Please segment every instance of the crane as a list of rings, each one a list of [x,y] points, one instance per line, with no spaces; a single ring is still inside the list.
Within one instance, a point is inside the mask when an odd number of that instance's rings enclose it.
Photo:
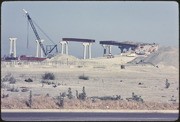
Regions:
[[[44,46],[41,41],[41,39],[38,34],[36,29],[31,18],[28,13],[24,8],[23,10],[25,13],[29,22],[36,37],[40,46],[41,47],[44,54],[46,56],[50,53],[51,53],[54,48],[56,48],[56,52],[57,50],[57,45],[49,45],[54,47],[50,49],[51,50],[45,50]],[[47,47],[45,48],[47,49]],[[49,51],[49,52],[48,53],[48,51]]]

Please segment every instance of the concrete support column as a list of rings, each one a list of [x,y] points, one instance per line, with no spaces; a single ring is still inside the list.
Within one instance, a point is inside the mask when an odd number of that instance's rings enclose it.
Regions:
[[[68,42],[66,41],[62,41],[60,42],[61,46],[61,54],[67,54],[68,56]]]
[[[10,55],[13,54],[13,57],[16,57],[16,42],[17,38],[9,38],[10,40],[10,53],[9,51]]]
[[[86,49],[87,45],[84,43],[83,42],[84,50],[84,59],[86,59]]]
[[[66,47],[65,54],[68,55],[68,42],[66,41],[65,43]]]
[[[89,59],[91,59],[91,47],[92,43],[89,43],[89,50],[88,54],[89,52],[88,56],[89,54]]]
[[[120,47],[119,48],[121,52],[122,55],[123,52],[123,47],[118,46]]]
[[[41,57],[40,55],[41,59],[43,56],[43,51],[41,47],[40,48],[40,53]],[[41,40],[41,44],[43,41],[45,40]],[[39,44],[39,46],[40,46],[40,45]]]
[[[87,48],[87,45],[88,47],[89,43],[83,43],[84,49],[84,59],[86,59],[86,58],[87,50],[86,52]]]
[[[123,53],[123,48],[121,48],[121,53]]]
[[[9,53],[11,56],[12,52],[12,39],[10,38],[9,37],[10,41],[10,51]]]
[[[13,50],[14,54],[14,57],[16,57],[16,39],[14,39],[14,52]]]
[[[104,55],[106,54],[106,49],[104,48],[103,56]]]
[[[103,56],[107,55],[107,51],[108,45],[102,45],[104,49]]]
[[[109,54],[111,54],[111,45],[108,45],[109,49]]]
[[[61,54],[64,54],[64,48],[65,42],[63,41],[60,42],[61,46]]]
[[[123,50],[125,54],[128,50],[126,47],[125,47]]]
[[[40,55],[41,53],[41,58],[43,58],[43,52],[42,47],[40,53],[41,51]]]
[[[60,41],[61,47],[61,54],[63,54],[63,49],[64,51],[63,47],[64,49],[64,44],[61,42]]]
[[[39,55],[39,42],[40,41],[36,40],[36,57],[40,56]]]
[[[106,53],[106,45],[102,45],[104,50],[103,53],[103,57]]]

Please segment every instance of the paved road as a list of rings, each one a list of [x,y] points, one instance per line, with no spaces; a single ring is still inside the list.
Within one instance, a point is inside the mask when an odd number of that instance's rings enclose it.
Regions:
[[[3,112],[1,113],[1,117],[3,120],[10,121],[81,121],[79,120],[86,121],[126,121],[166,121],[173,121],[178,119],[179,118],[179,114],[177,113],[119,113],[115,112],[117,113],[93,112],[94,113],[88,112],[83,112],[85,113],[79,112],[22,112]]]

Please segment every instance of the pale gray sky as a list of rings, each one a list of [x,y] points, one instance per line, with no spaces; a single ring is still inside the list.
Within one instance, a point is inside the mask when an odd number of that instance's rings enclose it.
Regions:
[[[80,38],[95,39],[96,43],[92,47],[92,57],[97,57],[102,56],[103,51],[101,45],[99,45],[99,41],[104,40],[129,41],[140,42],[157,43],[163,46],[173,46],[178,47],[179,41],[179,21],[178,4],[177,2],[153,1],[148,2],[138,1],[133,2],[131,1],[96,1],[92,2],[88,1],[67,1],[59,2],[61,1],[47,2],[35,2],[31,1],[27,2],[16,1],[14,2],[3,2],[1,8],[1,55],[8,54],[9,52],[9,37],[17,37],[17,55],[21,55],[23,54],[35,56],[36,50],[35,36],[31,28],[29,29],[30,33],[29,38],[29,49],[26,48],[27,38],[27,19],[22,9],[26,9],[29,13],[31,17],[53,40],[58,46],[59,51],[61,50],[59,42],[63,38],[69,38],[73,37],[76,38]],[[83,47],[81,43],[74,42],[69,44],[69,54],[81,58],[83,57]],[[45,44],[50,44],[46,37],[37,29],[38,32],[41,38],[45,40]],[[112,47],[112,53],[115,54],[119,53],[118,47]]]

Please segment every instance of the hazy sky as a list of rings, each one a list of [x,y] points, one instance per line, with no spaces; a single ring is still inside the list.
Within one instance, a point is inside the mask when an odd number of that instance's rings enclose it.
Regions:
[[[59,42],[64,38],[80,38],[95,39],[96,43],[92,45],[92,57],[97,57],[102,56],[103,52],[103,48],[99,43],[99,41],[106,40],[124,41],[145,42],[151,43],[155,42],[163,46],[173,46],[178,47],[179,41],[179,36],[178,3],[174,2],[168,2],[162,1],[158,2],[154,1],[147,2],[139,1],[134,2],[130,1],[96,1],[92,2],[88,1],[85,2],[81,1],[65,1],[61,2],[56,1],[52,2],[32,2],[34,1],[26,2],[17,1],[13,2],[3,2],[1,8],[1,55],[8,54],[9,52],[9,37],[17,37],[17,54],[18,56],[23,54],[35,56],[36,50],[35,36],[31,28],[29,28],[29,47],[27,50],[27,19],[22,9],[26,9],[31,17],[48,35],[58,46],[59,52],[61,49]],[[69,54],[81,58],[83,57],[83,47],[81,43],[73,42],[69,42]],[[51,44],[38,28],[36,28],[41,38],[45,40],[44,44]],[[117,54],[121,51],[115,45],[112,49],[112,54]]]

